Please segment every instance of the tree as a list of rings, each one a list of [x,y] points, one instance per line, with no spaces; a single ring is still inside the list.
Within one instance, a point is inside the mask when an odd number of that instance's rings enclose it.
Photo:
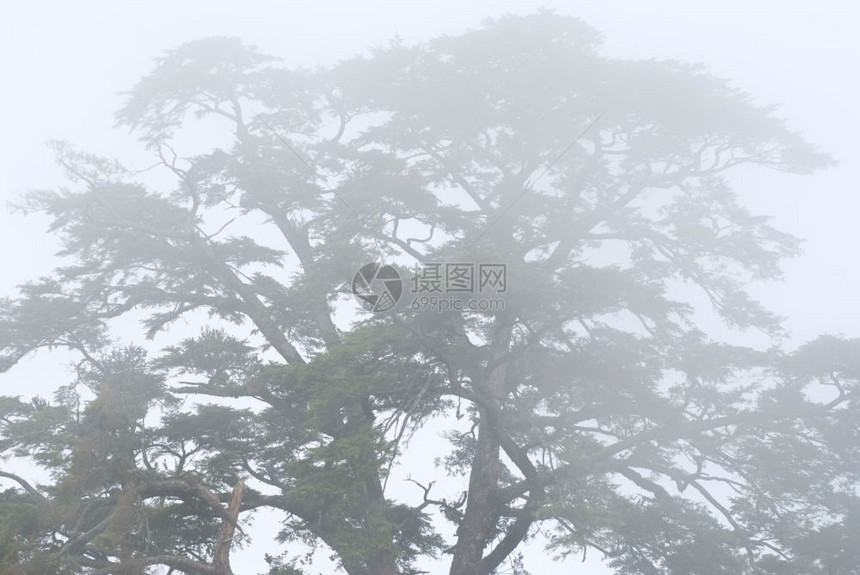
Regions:
[[[57,143],[56,152],[75,188],[30,194],[23,208],[51,216],[65,263],[3,304],[0,338],[5,370],[38,348],[67,347],[81,356],[77,379],[50,402],[3,398],[1,449],[50,470],[52,482],[39,486],[4,470],[17,486],[2,495],[1,563],[9,572],[139,573],[159,564],[184,573],[230,574],[230,543],[244,539],[243,517],[262,506],[283,512],[281,540],[328,546],[348,575],[418,574],[423,557],[449,556],[451,575],[522,572],[518,552],[540,532],[560,557],[597,549],[619,573],[856,573],[858,427],[859,341],[824,337],[793,352],[784,351],[779,320],[744,291],[748,280],[778,279],[780,259],[798,253],[797,241],[741,207],[726,175],[743,164],[805,174],[832,162],[747,96],[695,66],[674,62],[610,60],[599,54],[600,35],[577,20],[543,13],[490,21],[480,29],[410,47],[397,42],[325,69],[292,70],[232,38],[212,38],[174,48],[130,93],[117,121],[135,132],[174,182],[172,190],[118,164]],[[404,268],[417,262],[503,262],[510,282],[502,310],[397,310],[346,321],[344,296],[355,270],[377,260]],[[405,438],[429,425],[446,425],[451,450],[440,466],[462,486],[462,493],[435,493],[434,477],[412,477],[422,503],[393,499],[386,479],[407,448]],[[148,337],[164,334],[181,317],[208,327],[152,355],[110,340],[112,319],[141,312]],[[759,330],[772,338],[772,348],[759,351],[709,338],[690,285],[731,328]],[[202,152],[182,153],[197,128],[223,139]],[[272,573],[300,573],[299,557],[271,557]],[[441,522],[453,523],[453,539],[441,535]]]

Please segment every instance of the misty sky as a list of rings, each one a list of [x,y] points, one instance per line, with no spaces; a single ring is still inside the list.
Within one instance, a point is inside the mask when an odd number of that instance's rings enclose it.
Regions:
[[[729,78],[764,104],[776,104],[789,125],[839,159],[840,166],[809,177],[762,174],[737,186],[753,209],[774,215],[781,228],[806,239],[804,257],[787,263],[787,282],[755,291],[789,319],[787,324],[800,342],[822,332],[860,333],[860,306],[854,305],[860,276],[854,255],[860,252],[860,226],[857,222],[860,142],[860,117],[855,109],[860,98],[860,79],[855,72],[860,53],[856,32],[860,17],[860,8],[845,2],[725,2],[702,4],[663,0],[641,3],[614,1],[556,2],[370,1],[361,2],[243,2],[195,1],[55,2],[35,1],[3,4],[0,15],[0,75],[4,89],[0,98],[4,117],[0,134],[0,192],[6,202],[29,188],[56,186],[62,178],[43,142],[52,138],[68,139],[83,148],[143,166],[147,160],[131,137],[113,129],[113,115],[125,91],[151,67],[153,57],[182,42],[213,35],[234,35],[284,59],[287,65],[313,66],[349,56],[397,35],[414,42],[442,33],[458,33],[487,17],[505,12],[524,13],[543,7],[581,17],[606,34],[605,55],[630,58],[670,58],[704,63],[717,75]],[[35,218],[10,217],[5,211],[0,218],[4,272],[0,286],[7,293],[16,283],[48,270],[50,249]]]
[[[855,73],[860,56],[860,7],[846,2],[775,2],[725,1],[712,3],[654,0],[646,3],[613,1],[468,2],[462,1],[263,2],[157,1],[4,2],[0,8],[0,108],[0,194],[6,203],[30,188],[53,187],[63,180],[44,141],[54,138],[66,139],[86,150],[119,158],[132,167],[145,167],[148,159],[131,136],[113,128],[113,113],[121,102],[120,92],[131,88],[162,51],[183,42],[213,35],[235,35],[290,64],[310,67],[349,56],[399,35],[408,43],[444,33],[456,34],[502,12],[527,13],[543,7],[580,17],[606,35],[603,53],[611,57],[676,59],[706,64],[714,74],[731,79],[736,86],[750,92],[760,104],[775,104],[788,125],[841,162],[833,169],[805,177],[759,172],[735,178],[736,189],[754,212],[772,214],[779,228],[806,239],[803,257],[787,262],[785,283],[758,287],[754,291],[772,309],[789,318],[786,324],[798,344],[826,331],[860,337],[860,266],[856,263],[860,248],[860,199],[858,195],[860,143],[860,77]],[[0,293],[10,296],[16,283],[50,271],[53,243],[45,237],[41,219],[10,215],[6,209],[0,216],[3,274],[0,278]],[[0,378],[3,394],[24,393],[22,380],[11,374]]]

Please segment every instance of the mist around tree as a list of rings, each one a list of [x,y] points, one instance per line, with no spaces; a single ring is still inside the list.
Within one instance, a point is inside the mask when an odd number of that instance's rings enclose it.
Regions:
[[[141,171],[57,141],[53,149],[68,178],[62,189],[30,192],[17,208],[46,216],[62,247],[51,275],[28,282],[0,305],[0,368],[8,372],[35,352],[63,348],[75,356],[74,377],[58,382],[55,397],[24,401],[8,386],[0,402],[0,571],[12,574],[248,573],[229,558],[246,543],[271,538],[270,575],[320,572],[298,548],[327,550],[347,575],[409,575],[424,572],[429,559],[452,575],[526,574],[522,551],[537,544],[558,558],[601,557],[616,574],[858,574],[860,525],[860,342],[827,335],[799,347],[789,345],[781,320],[748,294],[749,283],[781,279],[780,262],[799,253],[799,242],[744,207],[730,175],[747,166],[804,175],[833,164],[830,158],[792,131],[776,113],[701,67],[677,61],[608,59],[600,54],[601,34],[577,19],[540,13],[492,20],[471,31],[410,46],[398,40],[332,66],[293,70],[235,38],[208,38],[173,48],[131,89],[116,116],[119,129],[131,130],[157,165]],[[388,313],[369,313],[349,293],[353,274],[367,262],[386,262],[407,274],[409,267],[437,262],[504,262],[508,279],[503,309],[488,311],[397,308]],[[426,429],[439,429],[448,449],[432,475],[410,474],[411,500],[387,480],[422,443],[408,439]],[[261,508],[280,514],[278,536],[255,532],[250,519]],[[134,337],[118,337],[116,323],[130,317],[140,320]],[[9,470],[13,462],[27,462],[46,482]],[[731,334],[765,335],[766,345],[744,346]],[[153,348],[188,323],[195,333]],[[721,330],[706,329],[705,316],[719,317]]]

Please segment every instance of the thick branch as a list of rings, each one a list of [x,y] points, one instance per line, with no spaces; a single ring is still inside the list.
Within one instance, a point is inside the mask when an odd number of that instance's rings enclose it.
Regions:
[[[24,479],[18,475],[0,470],[0,477],[12,480],[22,487],[25,491],[34,496],[43,502],[47,500],[45,496],[40,493],[37,489]]]

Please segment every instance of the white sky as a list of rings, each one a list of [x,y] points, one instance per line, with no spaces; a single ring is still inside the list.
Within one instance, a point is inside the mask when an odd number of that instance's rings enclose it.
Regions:
[[[617,58],[668,58],[705,63],[717,75],[728,78],[766,104],[776,104],[789,125],[840,160],[838,167],[807,177],[761,174],[736,183],[748,205],[758,212],[772,214],[779,228],[806,239],[804,256],[788,263],[785,283],[755,288],[771,309],[789,317],[787,324],[798,343],[825,332],[860,336],[860,268],[857,261],[860,250],[860,199],[858,195],[860,143],[860,77],[856,72],[860,56],[860,6],[850,2],[721,1],[704,3],[676,0],[627,1],[540,1],[474,2],[445,0],[406,2],[372,0],[327,2],[223,1],[36,1],[0,3],[0,196],[4,203],[30,188],[55,186],[62,181],[44,141],[53,138],[67,139],[87,150],[131,160],[130,165],[145,164],[133,139],[113,129],[113,113],[121,103],[118,92],[128,89],[151,67],[153,57],[182,42],[213,35],[235,35],[292,65],[312,66],[346,57],[398,34],[408,41],[422,40],[441,33],[457,33],[502,12],[525,13],[543,7],[582,18],[606,34],[604,53]],[[50,270],[52,249],[39,220],[4,213],[0,213],[0,295],[11,294],[15,284]],[[21,378],[0,377],[1,394],[23,393]],[[39,374],[39,366],[30,366],[25,373]],[[536,575],[549,568],[533,564]]]

